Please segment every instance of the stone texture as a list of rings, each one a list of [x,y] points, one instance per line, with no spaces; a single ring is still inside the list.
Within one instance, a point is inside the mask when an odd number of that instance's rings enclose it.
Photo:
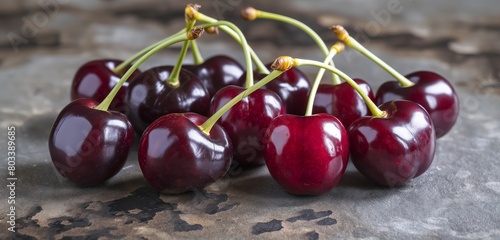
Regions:
[[[441,73],[455,84],[461,103],[461,112],[455,129],[439,141],[433,165],[425,174],[404,187],[395,189],[381,188],[370,183],[350,165],[340,184],[327,194],[315,197],[298,197],[286,193],[271,178],[265,167],[242,172],[235,171],[205,190],[175,196],[159,195],[145,181],[136,162],[137,146],[133,149],[123,170],[103,186],[92,188],[77,188],[58,175],[52,165],[47,148],[47,138],[52,124],[58,112],[69,100],[70,81],[77,68],[87,60],[104,57],[126,58],[143,47],[181,28],[183,24],[182,12],[185,2],[147,0],[140,3],[133,1],[63,1],[50,13],[35,1],[17,1],[6,4],[0,11],[0,126],[4,133],[0,141],[1,170],[0,207],[0,239],[95,239],[99,238],[158,239],[181,238],[232,239],[321,239],[342,238],[399,239],[493,239],[500,238],[500,154],[497,149],[500,142],[500,112],[498,108],[500,101],[500,46],[496,40],[500,30],[499,1],[490,0],[479,3],[467,1],[401,1],[402,10],[388,21],[378,21],[372,12],[388,11],[387,1],[348,0],[306,2],[297,0],[291,1],[285,6],[271,6],[265,1],[251,2],[255,7],[296,17],[313,27],[330,45],[335,39],[325,27],[335,23],[342,23],[352,32],[363,38],[370,49],[403,73],[426,69]],[[230,20],[241,26],[251,44],[265,62],[284,54],[305,58],[321,59],[322,55],[312,41],[294,27],[263,20],[248,23],[237,18],[239,9],[251,3],[237,1],[199,1],[207,15]],[[7,148],[6,127],[12,125],[17,127],[16,204],[17,234],[6,232],[8,205],[6,197]],[[357,53],[348,50],[337,57],[337,66],[351,76],[366,79],[375,88],[391,77]],[[221,36],[203,36],[199,44],[205,56],[224,53],[243,61],[241,49],[222,33]],[[156,55],[141,68],[174,63],[180,47],[177,45]],[[39,11],[51,15],[47,22],[36,22],[36,34],[30,35],[22,18],[33,19]],[[13,49],[8,33],[14,33],[26,39]],[[309,76],[314,77],[315,68],[303,68]],[[378,31],[368,28],[378,23]]]

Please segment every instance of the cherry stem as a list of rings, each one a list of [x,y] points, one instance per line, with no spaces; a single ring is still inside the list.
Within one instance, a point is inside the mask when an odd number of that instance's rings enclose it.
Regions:
[[[326,69],[322,68],[321,67],[313,83],[309,96],[306,109],[305,116],[309,116],[312,115],[312,111],[316,94],[322,78]],[[342,43],[340,42],[336,42],[331,48],[328,54],[323,63],[328,64],[335,55],[343,51],[345,47],[346,46]],[[338,84],[333,84],[336,85]]]
[[[179,77],[182,67],[183,62],[190,44],[188,40],[186,40],[183,44],[179,55],[176,63],[170,75],[166,81],[166,82],[170,87],[175,88],[179,86],[180,84]],[[196,22],[196,21],[193,16],[194,14],[200,6],[195,4],[188,4],[185,9],[185,13],[186,31],[190,31],[193,27]]]
[[[359,86],[356,82],[347,75],[341,71],[337,69],[326,64],[322,63],[318,61],[302,59],[294,58],[293,61],[293,67],[300,66],[313,66],[323,68],[338,75],[348,83],[352,87],[357,91],[366,103],[371,112],[374,117],[385,117],[386,113],[378,108],[376,105]]]
[[[278,14],[259,10],[251,7],[247,7],[241,11],[242,16],[244,19],[252,21],[258,18],[265,19],[273,20],[281,22],[287,23],[298,28],[304,32],[308,35],[314,40],[326,57],[329,53],[328,48],[325,43],[319,35],[307,25],[293,18]],[[339,78],[336,74],[332,73],[333,84],[336,85],[341,83]],[[335,68],[334,61],[330,59],[329,64]]]
[[[409,87],[415,84],[398,72],[375,55],[367,49],[356,40],[350,36],[348,32],[343,27],[339,25],[331,26],[331,29],[335,34],[339,40],[343,41],[347,45],[352,48],[358,51],[374,62],[385,70],[390,74],[404,87]]]
[[[188,49],[189,45],[189,41],[184,41],[178,58],[176,63],[170,75],[166,81],[166,84],[173,88],[180,86],[179,76],[182,68],[183,61]]]
[[[199,28],[196,28],[183,35],[175,34],[170,37],[165,39],[159,44],[155,46],[139,58],[125,73],[121,78],[119,82],[117,83],[106,97],[99,105],[94,108],[100,110],[107,111],[112,101],[125,81],[127,80],[138,67],[153,55],[164,48],[176,43],[199,37],[202,34],[192,34],[197,30],[199,33]]]
[[[270,72],[260,59],[252,48],[248,45],[248,49],[250,53],[251,57],[251,58],[255,64],[259,73],[265,74],[269,74]],[[226,26],[220,26],[220,28],[243,46],[242,40],[237,33],[233,31],[230,27]],[[219,21],[215,19],[207,16],[199,12],[198,11],[196,15],[195,13],[195,19],[199,21],[211,23],[214,23]]]
[[[203,64],[204,60],[200,52],[196,42],[197,41],[193,40],[191,41],[190,42],[190,46],[194,60],[194,63],[197,65]]]
[[[271,81],[282,74],[284,71],[274,70],[265,77],[244,91],[239,94],[228,102],[223,106],[208,119],[201,125],[199,127],[203,132],[209,135],[211,129],[215,124],[229,109],[235,105],[244,98],[248,96],[255,91]]]

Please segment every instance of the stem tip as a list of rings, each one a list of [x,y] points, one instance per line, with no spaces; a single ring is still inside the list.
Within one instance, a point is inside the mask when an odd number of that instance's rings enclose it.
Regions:
[[[341,42],[337,42],[330,48],[333,49],[337,52],[337,54],[342,52],[345,48],[345,44]]]
[[[196,16],[198,13],[198,11],[201,6],[197,4],[187,4],[186,8],[185,9],[185,18],[186,22],[193,22],[196,20]]]
[[[295,66],[296,66],[296,64],[295,59],[289,56],[280,56],[272,63],[271,68],[274,70],[282,71],[286,71]]]
[[[187,33],[187,36],[189,40],[193,40],[198,38],[203,34],[204,30],[204,28],[200,27],[196,27],[192,29]]]
[[[215,26],[210,26],[212,27],[207,27],[205,28],[205,32],[209,34],[213,34],[218,35],[219,33],[219,28]]]
[[[339,25],[335,25],[330,28],[332,30],[339,40],[344,42],[349,38],[349,34],[345,28],[343,26]]]
[[[242,9],[241,14],[242,18],[249,21],[255,20],[257,17],[257,10],[255,8],[251,7],[247,7],[247,8]]]

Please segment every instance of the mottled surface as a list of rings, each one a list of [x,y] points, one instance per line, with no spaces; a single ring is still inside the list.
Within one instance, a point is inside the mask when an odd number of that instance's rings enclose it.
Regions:
[[[273,180],[264,167],[243,172],[233,171],[225,178],[204,190],[177,196],[160,195],[146,184],[136,163],[137,148],[133,149],[123,170],[103,186],[95,188],[77,188],[58,175],[51,163],[47,148],[47,139],[52,123],[58,112],[69,100],[70,81],[77,68],[86,61],[103,57],[126,58],[147,45],[183,27],[183,1],[94,1],[63,1],[42,9],[37,1],[3,1],[0,8],[0,126],[2,130],[0,141],[0,197],[0,239],[116,239],[201,238],[206,239],[249,238],[272,239],[281,238],[302,239],[359,238],[382,239],[427,239],[434,238],[457,239],[500,238],[500,152],[500,110],[500,46],[498,40],[500,36],[500,3],[494,0],[478,1],[381,1],[359,0],[315,1],[289,1],[286,6],[271,6],[265,1],[246,2],[219,0],[198,2],[206,15],[232,20],[243,29],[249,41],[265,62],[284,54],[305,58],[322,59],[321,53],[310,39],[293,27],[264,20],[248,23],[235,17],[243,6],[249,5],[286,14],[302,20],[320,33],[329,44],[336,40],[325,28],[334,23],[342,23],[369,48],[403,73],[419,70],[432,70],[444,75],[454,84],[461,100],[461,113],[456,126],[448,135],[438,141],[434,162],[429,171],[404,187],[396,189],[381,188],[370,183],[350,165],[340,184],[327,194],[315,197],[298,197],[286,193]],[[337,66],[353,77],[363,78],[375,88],[391,77],[357,53],[348,50],[337,57]],[[8,210],[7,165],[7,126],[16,125],[16,234],[7,231]],[[237,45],[221,33],[220,37],[204,35],[199,44],[205,56],[222,53],[229,54],[242,62],[243,56]],[[173,63],[180,47],[177,45],[156,55],[141,68]],[[12,32],[19,36],[16,49],[11,45]],[[399,2],[398,11],[389,12],[391,3]],[[303,68],[312,79],[315,72],[313,68]],[[27,20],[38,26],[29,30]],[[45,18],[40,14],[47,11],[51,18]]]

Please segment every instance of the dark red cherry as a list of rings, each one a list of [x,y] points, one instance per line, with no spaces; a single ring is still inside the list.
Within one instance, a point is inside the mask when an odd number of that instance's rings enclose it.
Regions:
[[[125,115],[121,113],[113,111],[103,111],[94,109],[99,103],[89,99],[77,99],[68,104],[59,114],[56,119],[51,130],[49,140],[49,149],[53,164],[58,172],[63,176],[72,182],[80,186],[94,186],[102,183],[112,177],[123,167],[134,138],[133,128]]]
[[[345,171],[349,157],[349,143],[346,130],[337,118],[328,114],[317,114],[310,116],[300,116],[285,114],[274,119],[271,123],[266,133],[266,144],[264,152],[266,164],[272,177],[287,191],[293,194],[304,195],[316,195],[324,193],[330,190],[339,182]]]
[[[382,118],[372,117],[363,117],[353,122],[348,130],[351,150],[351,159],[355,167],[365,176],[374,182],[381,185],[392,187],[403,185],[412,179],[419,176],[425,172],[432,163],[435,151],[435,131],[430,117],[426,110],[420,105],[410,101],[402,100],[395,100],[382,104],[379,108],[387,113],[387,116]]]
[[[337,85],[325,84],[320,84],[313,105],[313,113],[328,113],[338,118],[347,129],[353,121],[361,117],[371,115],[370,111],[361,96],[346,82]],[[364,81],[360,79],[353,79],[367,95],[370,99],[374,99],[374,97],[370,86]]]
[[[205,60],[202,64],[196,66],[194,65],[189,65],[183,66],[183,68],[192,72],[197,75],[199,79],[207,89],[211,97],[219,90],[224,87],[229,85],[244,86],[245,81],[240,79],[244,72],[243,67],[235,60],[227,56],[221,55],[217,55]]]
[[[435,73],[427,71],[418,71],[405,76],[411,81],[415,83],[415,85],[410,87],[402,87],[398,82],[394,81],[387,82],[381,85],[376,94],[376,101],[379,105],[385,102],[398,99],[403,99],[413,101],[423,106],[427,111],[431,117],[437,134],[437,139],[448,133],[454,125],[458,117],[459,111],[459,101],[456,93],[452,85],[443,77]]]
[[[121,75],[116,75],[113,71],[117,66],[123,62],[122,60],[104,59],[89,61],[79,68],[74,76],[71,88],[71,100],[82,98],[87,98],[99,102],[103,101],[113,87],[117,84],[121,77]],[[125,97],[128,85],[128,82],[125,82],[120,89],[111,104],[109,109],[126,113],[125,101]],[[132,79],[141,73],[139,70],[135,70],[128,80]]]
[[[138,156],[140,167],[144,176],[151,186],[163,193],[171,194],[175,194],[202,188],[218,180],[226,173],[230,166],[232,155],[232,147],[228,137],[224,130],[217,124],[213,126],[208,135],[201,131],[199,127],[207,118],[198,114],[190,113],[174,114],[176,113],[162,116],[152,123],[145,131],[140,140],[138,152]]]
[[[279,97],[274,92],[263,89],[259,89],[248,96],[244,98],[224,114],[218,121],[218,122],[225,130],[230,138],[233,145],[234,161],[243,167],[250,167],[264,165],[263,150],[264,145],[263,138],[264,134],[270,123],[276,117],[285,113],[285,108]],[[211,115],[236,96],[245,90],[245,88],[236,86],[227,86],[218,91],[213,97],[210,109]]]
[[[166,81],[173,70],[173,66],[162,66],[152,68],[144,72],[135,78],[129,83],[129,87],[126,99],[128,105],[130,121],[138,133],[142,133],[153,121],[166,114],[171,113],[193,112],[206,115],[210,105],[210,97],[206,89],[196,76],[190,72],[182,69],[179,76],[180,85],[175,87],[169,85]]]
[[[310,85],[309,81],[304,73],[299,69],[294,67],[284,72],[274,80],[267,84],[262,87],[263,89],[267,89],[272,91],[276,93],[281,99],[285,105],[287,114],[304,115],[307,106],[308,96],[310,89]],[[254,80],[259,80],[265,77],[267,75],[254,72]],[[240,79],[244,82],[246,75],[247,74],[243,74]]]

